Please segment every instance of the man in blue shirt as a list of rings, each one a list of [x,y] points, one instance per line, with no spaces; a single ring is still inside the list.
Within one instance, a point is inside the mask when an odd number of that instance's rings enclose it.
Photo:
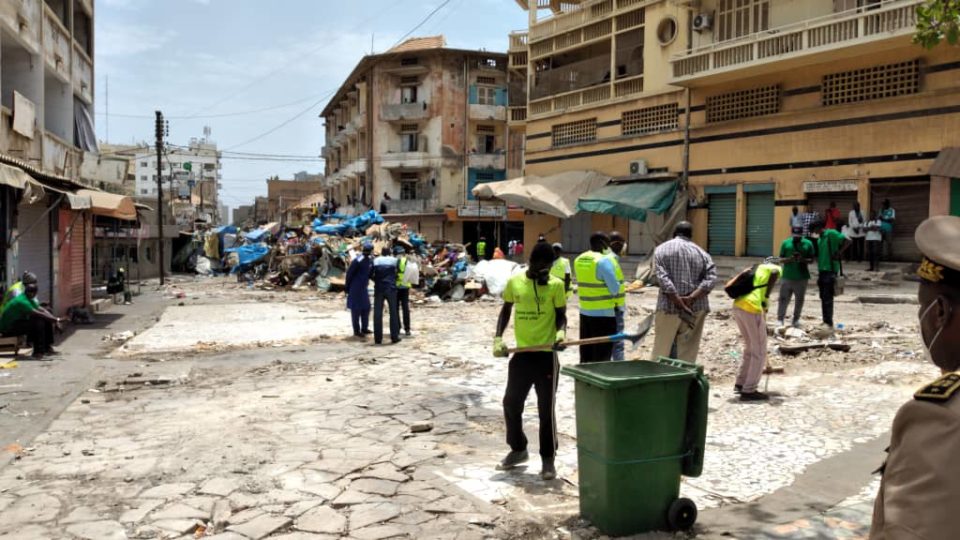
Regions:
[[[607,234],[597,231],[590,237],[590,250],[579,255],[574,263],[580,306],[580,339],[613,335],[617,333],[616,311],[617,299],[621,297],[620,286],[613,260],[604,253],[609,248],[610,240]],[[580,363],[611,361],[614,343],[580,346]]]
[[[374,258],[371,278],[374,282],[374,340],[376,344],[381,344],[383,340],[383,319],[384,301],[388,305],[390,321],[389,326],[391,345],[399,342],[400,323],[398,314],[397,293],[396,281],[398,273],[398,259],[390,255],[390,248],[383,248],[379,257]]]
[[[362,255],[356,258],[351,262],[346,274],[345,283],[348,292],[347,299],[347,307],[350,309],[354,336],[362,338],[371,333],[369,329],[370,303],[368,286],[373,267],[373,261],[372,257],[373,245],[367,241],[362,247]]]

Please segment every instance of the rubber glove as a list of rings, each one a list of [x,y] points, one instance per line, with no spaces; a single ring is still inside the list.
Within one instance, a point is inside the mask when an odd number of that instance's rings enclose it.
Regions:
[[[567,347],[561,344],[565,341],[565,330],[561,329],[557,330],[555,338],[555,344],[554,346],[555,350],[562,351]]]
[[[494,357],[502,358],[508,356],[508,348],[504,342],[502,337],[495,337],[494,341],[493,352]]]

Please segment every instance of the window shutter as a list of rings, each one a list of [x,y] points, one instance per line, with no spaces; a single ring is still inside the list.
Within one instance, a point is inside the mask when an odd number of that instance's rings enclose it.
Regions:
[[[507,88],[497,88],[495,95],[495,106],[507,106]]]
[[[476,85],[471,85],[469,88],[469,104],[478,104],[478,89]]]

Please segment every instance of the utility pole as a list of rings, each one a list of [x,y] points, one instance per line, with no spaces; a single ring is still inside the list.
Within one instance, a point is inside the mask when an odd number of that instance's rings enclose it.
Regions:
[[[159,240],[158,242],[159,270],[159,282],[162,287],[164,284],[164,247],[163,224],[163,201],[162,178],[162,156],[164,141],[165,124],[162,112],[158,110],[155,112],[156,116],[155,132],[156,140],[157,172],[157,224]]]

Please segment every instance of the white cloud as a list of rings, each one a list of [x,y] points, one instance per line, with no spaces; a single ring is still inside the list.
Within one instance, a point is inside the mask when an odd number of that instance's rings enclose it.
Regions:
[[[159,49],[175,37],[175,32],[169,29],[162,29],[141,25],[126,24],[122,25],[106,25],[97,28],[97,55],[106,58],[132,56]]]

